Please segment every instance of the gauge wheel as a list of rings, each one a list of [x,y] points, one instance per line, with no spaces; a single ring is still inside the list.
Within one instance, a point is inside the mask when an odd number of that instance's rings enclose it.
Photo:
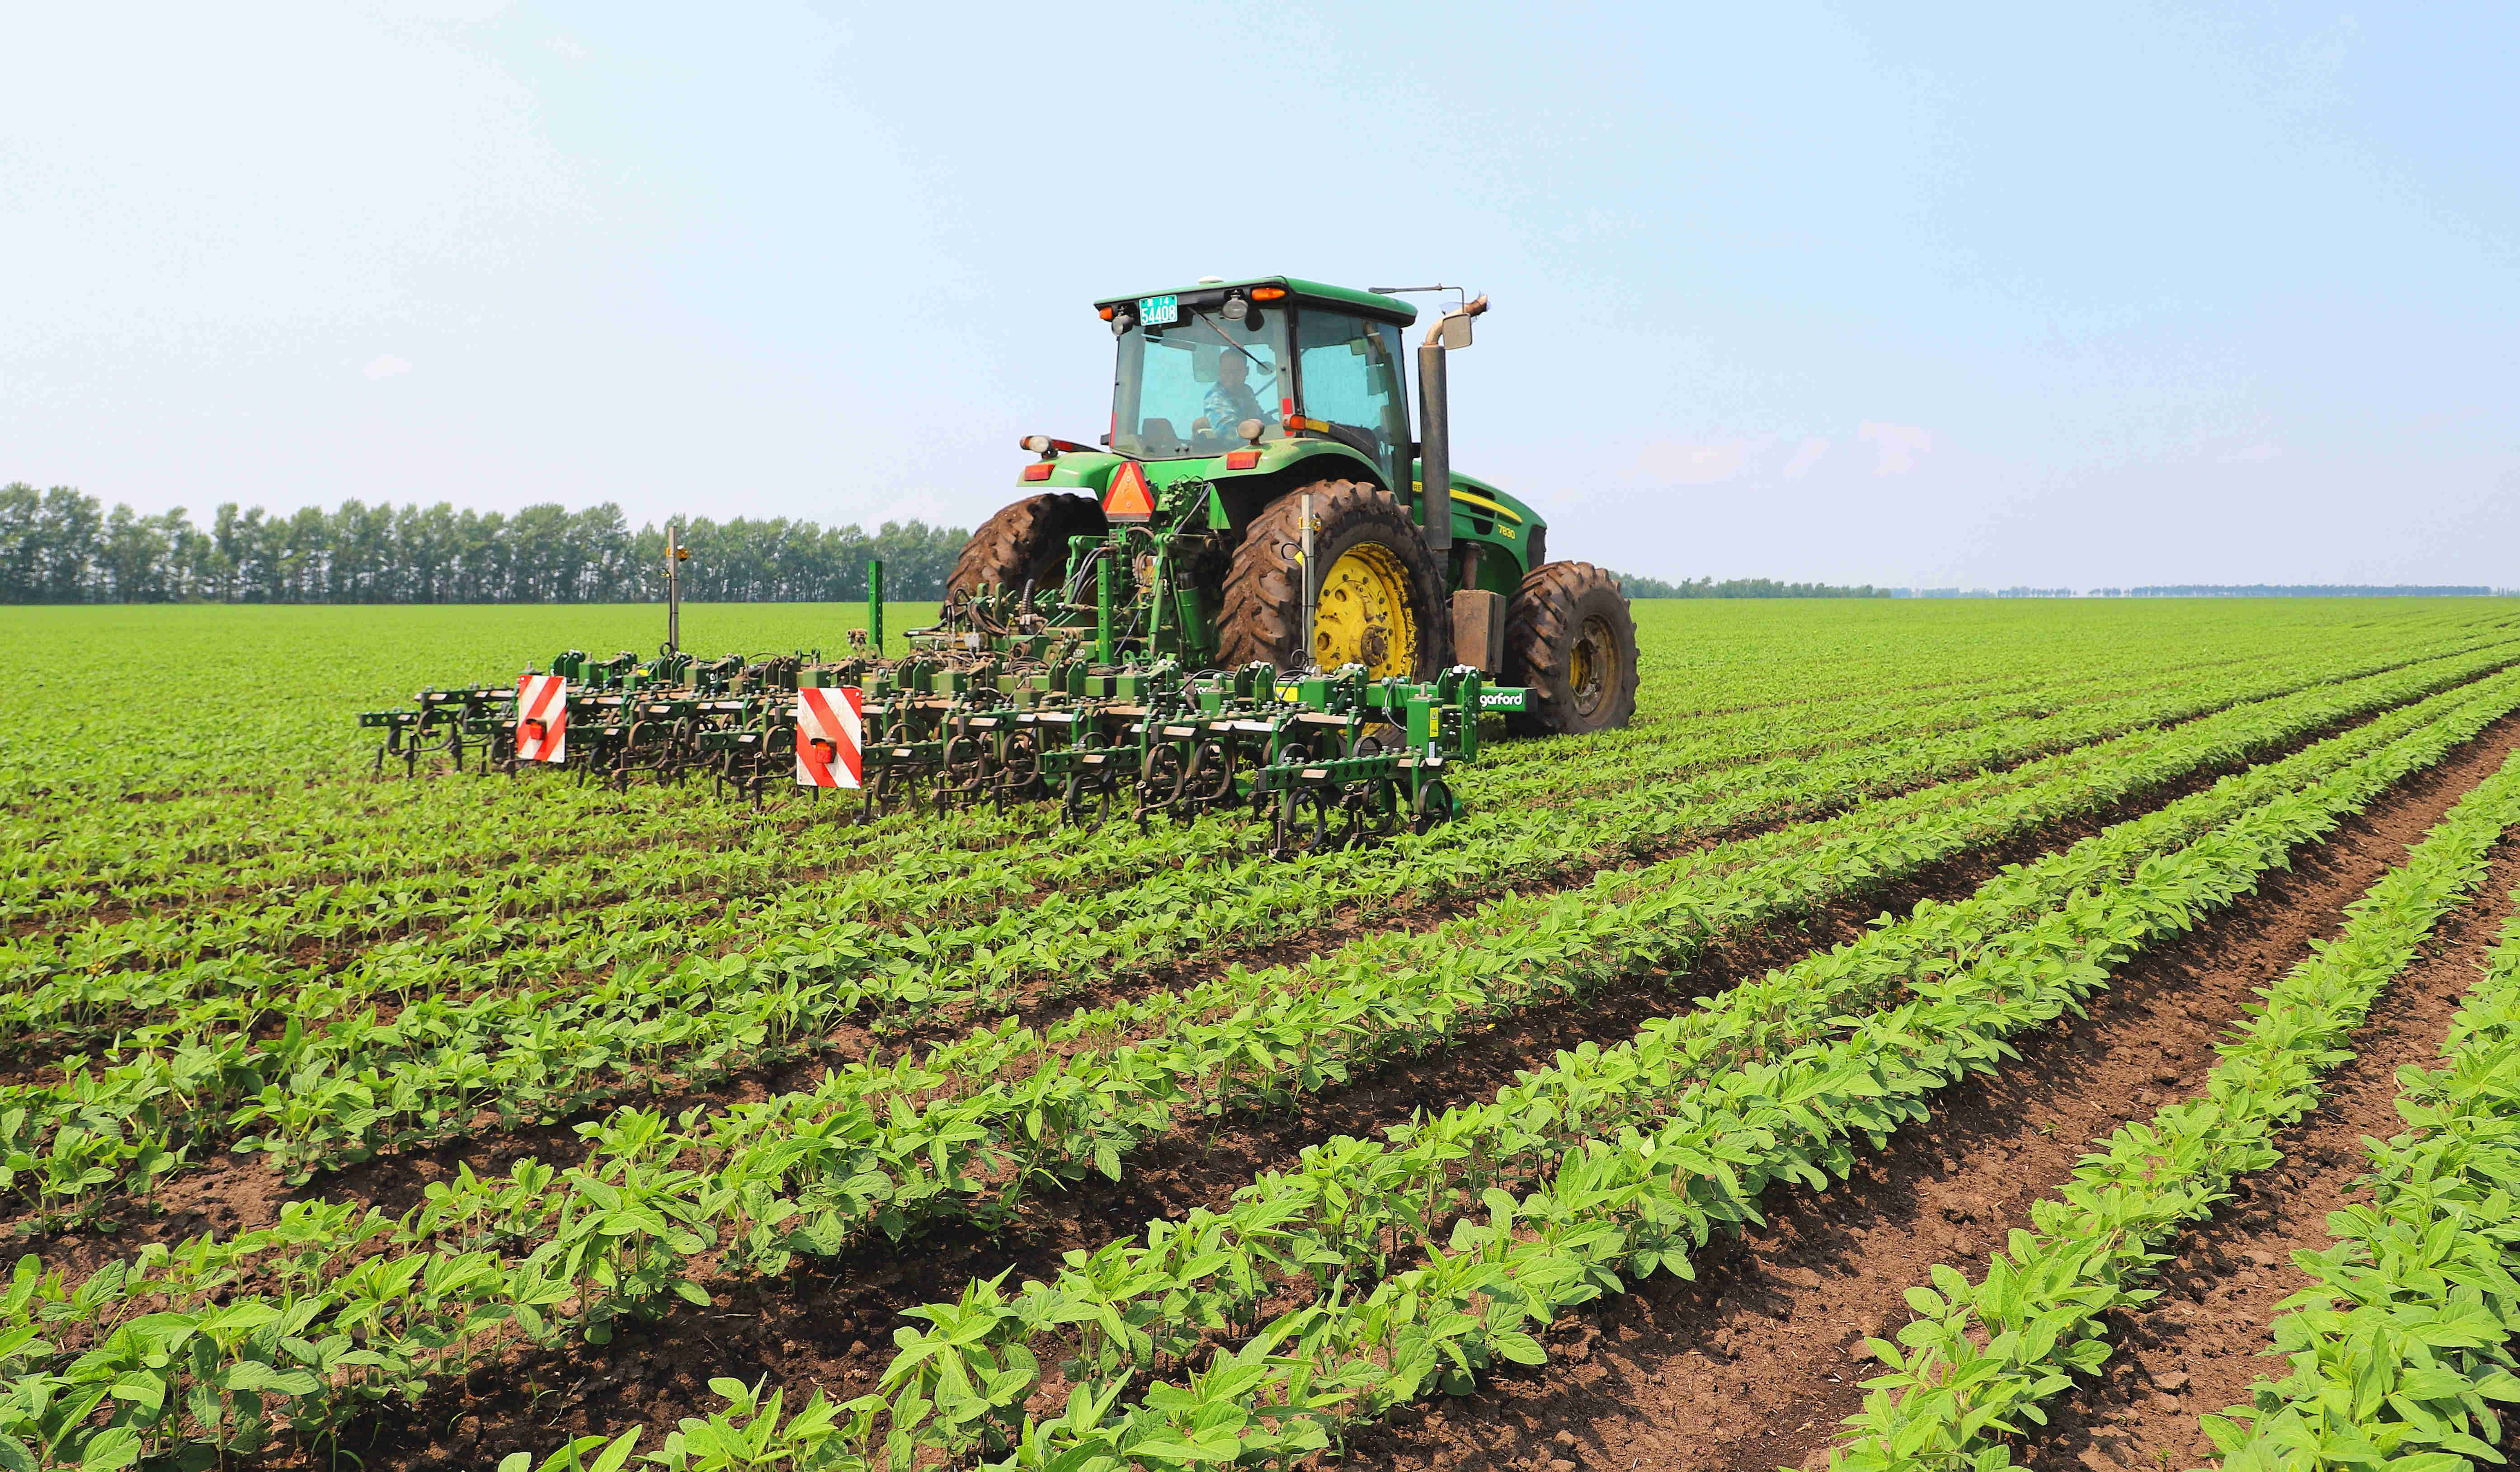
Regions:
[[[1508,609],[1507,639],[1508,682],[1529,689],[1525,710],[1509,719],[1513,730],[1522,735],[1578,734],[1625,727],[1634,715],[1639,678],[1636,630],[1627,600],[1615,577],[1588,562],[1562,561],[1544,564],[1525,576]]]
[[[1220,621],[1221,659],[1228,669],[1262,660],[1283,670],[1363,664],[1372,680],[1397,676],[1424,680],[1437,675],[1451,647],[1450,607],[1438,564],[1408,513],[1389,494],[1368,483],[1333,478],[1284,493],[1254,518],[1228,570]],[[1319,576],[1309,647],[1305,636],[1301,514],[1306,495],[1311,497]]]
[[[1028,582],[1037,590],[1056,590],[1066,575],[1070,536],[1106,534],[1109,526],[1099,503],[1092,496],[1053,493],[1031,496],[1006,506],[984,522],[967,541],[947,581],[948,595],[978,592],[994,585],[1007,594],[1019,593]]]

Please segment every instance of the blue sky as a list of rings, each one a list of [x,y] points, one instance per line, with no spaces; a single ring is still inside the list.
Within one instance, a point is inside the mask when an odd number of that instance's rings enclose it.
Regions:
[[[1218,276],[1285,272],[1362,286],[1442,279],[1494,295],[1477,346],[1455,364],[1456,460],[1542,506],[1557,552],[1637,572],[2004,586],[2272,581],[2520,583],[2520,9],[1674,7],[458,5],[10,8],[0,12],[0,478],[72,484],[142,509],[443,499],[485,508],[616,500],[637,519],[676,513],[972,521],[1010,498],[1023,432],[1092,437],[1106,420],[1110,346],[1090,298]]]

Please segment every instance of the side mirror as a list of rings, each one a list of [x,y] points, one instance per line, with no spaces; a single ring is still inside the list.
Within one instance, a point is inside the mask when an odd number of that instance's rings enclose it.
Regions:
[[[1457,312],[1446,316],[1439,325],[1438,337],[1441,346],[1447,350],[1457,350],[1468,347],[1472,342],[1471,319],[1468,315]]]

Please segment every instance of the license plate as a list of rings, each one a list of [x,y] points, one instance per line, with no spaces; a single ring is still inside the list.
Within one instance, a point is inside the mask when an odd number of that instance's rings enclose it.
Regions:
[[[1179,320],[1178,295],[1160,295],[1139,299],[1139,314],[1143,325],[1153,326],[1172,324]]]

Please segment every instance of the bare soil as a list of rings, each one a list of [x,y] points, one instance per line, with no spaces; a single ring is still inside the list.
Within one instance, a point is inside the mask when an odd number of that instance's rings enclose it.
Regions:
[[[1843,1419],[1861,1406],[1864,1336],[1890,1337],[1911,1316],[1901,1295],[1940,1261],[1978,1276],[1986,1254],[2068,1178],[2090,1141],[2198,1088],[2215,1060],[2213,1044],[2262,989],[2342,927],[2342,908],[2398,862],[2451,805],[2520,747],[2520,732],[2506,721],[2294,859],[2294,868],[2179,941],[2129,963],[2089,1010],[2022,1041],[2020,1061],[1946,1091],[1928,1123],[1906,1130],[1827,1192],[1779,1187],[1762,1204],[1771,1225],[1704,1252],[1694,1283],[1659,1276],[1552,1325],[1551,1364],[1504,1373],[1469,1396],[1410,1410],[1360,1436],[1347,1460],[1372,1468],[1525,1469],[1704,1467],[1745,1472],[1821,1463]],[[2191,1275],[2208,1283],[2219,1327],[2174,1318],[2176,1305],[2144,1317],[2157,1345],[2107,1381],[2126,1390],[2076,1414],[2118,1435],[2103,1454],[2150,1464],[2156,1447],[2189,1458],[2196,1408],[2219,1409],[2222,1379],[2245,1388],[2268,1304],[2301,1284],[2240,1256],[2246,1299],[2223,1291],[2207,1243],[2198,1243]],[[2285,1186],[2260,1182],[2245,1219],[2325,1245],[2309,1181],[2327,1171],[2333,1199],[2359,1171],[2349,1145],[2373,1119],[2353,1085],[2366,1066],[2386,1116],[2392,1067],[2432,1048],[2454,1000],[2473,970],[2436,958],[2363,1031],[2371,1056],[2342,1078],[2337,1123],[2325,1135],[2289,1140],[2304,1200],[2271,1215]],[[2459,914],[2453,947],[2492,935],[2520,869],[2507,845],[2477,903]],[[2149,1400],[2181,1366],[2194,1378],[2176,1411]],[[2208,1332],[2231,1334],[2212,1379],[2196,1366]],[[2097,1441],[2086,1431],[2082,1447],[2057,1446],[2072,1460]]]
[[[655,1326],[625,1328],[611,1345],[556,1356],[518,1355],[430,1398],[415,1414],[382,1414],[351,1431],[345,1444],[372,1468],[458,1466],[486,1451],[553,1442],[561,1435],[648,1424],[657,1435],[711,1404],[706,1379],[723,1374],[846,1397],[874,1391],[906,1309],[957,1295],[971,1278],[1009,1271],[1010,1284],[1053,1273],[1065,1250],[1094,1248],[1198,1206],[1220,1208],[1258,1173],[1290,1166],[1304,1147],[1341,1135],[1364,1136],[1408,1117],[1484,1098],[1559,1048],[1626,1041],[1643,1021],[1863,934],[1882,912],[1907,913],[1921,899],[1959,900],[1997,873],[2210,784],[2220,774],[2202,773],[2136,801],[1988,849],[1812,913],[1799,921],[1729,940],[1683,972],[1646,974],[1586,996],[1535,1005],[1421,1057],[1405,1057],[1280,1114],[1238,1111],[1221,1120],[1196,1120],[1133,1155],[1123,1181],[1083,1182],[1070,1196],[1034,1198],[1012,1225],[993,1233],[945,1227],[898,1247],[879,1242],[831,1261],[801,1263],[779,1279],[723,1282],[711,1310],[680,1314]],[[392,1208],[455,1166],[445,1151],[387,1181],[382,1160],[341,1175],[332,1185]],[[2505,740],[2520,741],[2520,715],[2496,727]]]
[[[2105,1472],[2118,1467],[2196,1466],[2217,1455],[2196,1418],[2246,1402],[2253,1381],[2283,1379],[2290,1367],[2279,1358],[2267,1358],[2275,1304],[2313,1281],[2291,1262],[2294,1251],[2322,1251],[2334,1244],[2324,1223],[2328,1213],[2368,1200],[2366,1140],[2386,1140],[2407,1129],[2395,1108],[2401,1065],[2435,1066],[2451,1021],[2484,969],[2520,884],[2520,842],[2500,849],[2493,871],[2470,903],[2443,919],[2432,944],[2390,988],[2349,1045],[2357,1055],[2329,1076],[2322,1104],[2277,1138],[2284,1162],[2236,1184],[2233,1200],[2173,1241],[2178,1260],[2162,1274],[2163,1297],[2140,1312],[2121,1316],[2118,1351],[2100,1378],[2060,1408],[2026,1459],[2034,1468]]]
[[[790,1059],[709,1080],[682,1080],[665,1094],[648,1093],[635,1080],[610,1093],[608,1102],[536,1124],[491,1124],[487,1113],[461,1137],[426,1147],[391,1147],[368,1161],[322,1173],[304,1186],[291,1188],[256,1158],[206,1150],[198,1164],[165,1179],[148,1200],[117,1198],[103,1203],[85,1229],[49,1232],[33,1215],[0,1216],[0,1224],[79,1275],[143,1242],[178,1242],[206,1229],[229,1234],[270,1226],[292,1199],[359,1200],[400,1212],[419,1202],[428,1184],[468,1167],[477,1175],[507,1172],[528,1156],[565,1169],[585,1153],[573,1127],[626,1101],[674,1115],[816,1087],[831,1068],[961,1029],[923,1027],[911,1039],[887,1039],[848,1022],[791,1050]],[[1873,887],[1718,947],[1691,971],[1688,990],[1667,996],[1659,972],[1634,986],[1527,1008],[1524,1022],[1491,1025],[1449,1053],[1441,1072],[1497,1085],[1554,1047],[1626,1038],[1642,1020],[1664,1014],[1693,997],[1855,937],[1882,911],[1904,914],[1922,898],[1962,898],[2007,864],[2026,862],[2209,786],[2235,766],[2203,770],[2099,812],[1933,867],[1899,884]],[[1235,966],[1294,964],[1377,930],[1419,932],[1474,912],[1498,892],[1483,886],[1436,899],[1420,898],[1367,916],[1347,908],[1304,935],[1103,980],[1093,987],[1053,993],[1040,982],[1022,988],[1013,1016],[1038,1026],[1069,1010],[1199,984]],[[1635,868],[1786,825],[1776,819],[1657,846],[1642,854],[1522,879],[1514,893],[1543,896],[1589,884],[1601,872]],[[2309,732],[2257,760],[2278,760],[2362,719]],[[1465,1064],[1462,1047],[1482,1048],[1503,1061],[1496,1071]],[[1372,1127],[1361,1124],[1307,1136],[1308,1141]],[[1564,1041],[1544,1041],[1552,1026]]]

